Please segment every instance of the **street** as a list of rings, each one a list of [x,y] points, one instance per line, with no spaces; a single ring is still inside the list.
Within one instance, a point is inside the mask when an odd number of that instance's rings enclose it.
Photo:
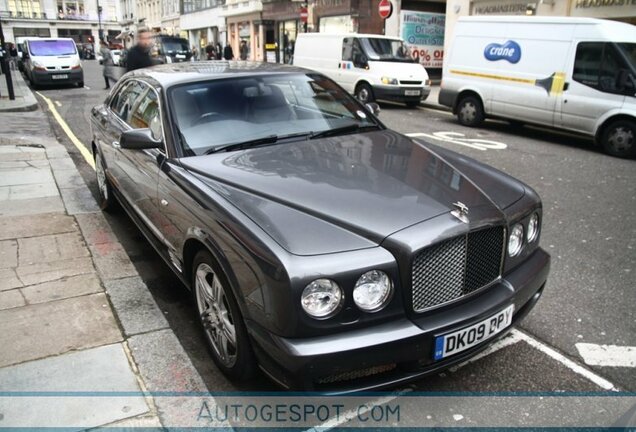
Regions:
[[[381,120],[390,128],[418,139],[450,149],[493,166],[525,182],[536,190],[544,201],[541,246],[552,255],[552,268],[544,294],[536,307],[512,335],[498,343],[498,349],[466,365],[422,380],[411,386],[414,391],[572,391],[581,392],[614,389],[636,392],[635,364],[621,364],[612,354],[593,362],[584,355],[599,345],[617,346],[616,353],[626,352],[636,346],[636,180],[635,161],[615,158],[604,154],[590,140],[560,132],[490,120],[483,128],[473,129],[461,126],[449,112],[428,108],[408,109],[400,105],[382,104]],[[239,385],[229,382],[214,366],[197,323],[190,295],[155,252],[129,218],[123,212],[105,215],[174,331],[211,392],[256,391],[277,391],[277,387],[264,376]],[[106,96],[101,66],[94,60],[84,61],[85,87],[48,88],[37,92],[51,100],[71,131],[86,148],[90,149],[89,115],[92,107],[102,102]],[[66,147],[93,194],[97,196],[95,174],[40,97],[38,101],[47,113],[58,138]]]

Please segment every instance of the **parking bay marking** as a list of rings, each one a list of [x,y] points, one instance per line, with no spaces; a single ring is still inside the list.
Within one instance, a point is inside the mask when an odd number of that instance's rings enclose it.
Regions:
[[[462,138],[467,135],[457,132],[447,132],[435,132],[432,134],[418,132],[404,134],[413,138],[424,137],[469,147],[483,151],[488,150],[500,150],[508,148],[507,144],[491,140],[468,138]]]
[[[50,99],[37,91],[35,92],[46,102],[49,109],[58,123],[71,141],[76,147],[89,165],[94,171],[95,167],[93,158],[91,154],[88,150],[82,143],[75,135],[56,109],[51,99]]]
[[[636,347],[609,345],[600,345],[588,343],[576,343],[575,345],[580,355],[585,363],[590,366],[613,367],[636,367]]]

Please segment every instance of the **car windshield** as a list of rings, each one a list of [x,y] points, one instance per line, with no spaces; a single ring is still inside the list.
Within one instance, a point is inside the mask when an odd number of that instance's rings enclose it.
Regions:
[[[366,113],[359,103],[345,92],[332,81],[322,75],[296,73],[222,79],[199,82],[174,87],[168,91],[169,103],[185,155],[201,155],[212,152],[244,146],[271,144],[288,140],[309,139],[325,136],[350,133],[380,127],[379,123]]]
[[[188,46],[187,41],[179,39],[163,39],[162,42],[163,48],[167,53],[174,52],[186,52],[189,50]]]
[[[400,62],[416,62],[409,55],[408,49],[401,40],[381,38],[359,38],[363,49],[369,60],[393,61]]]
[[[56,56],[77,54],[74,42],[70,40],[40,40],[38,41],[30,41],[29,44],[31,55],[36,56]]]

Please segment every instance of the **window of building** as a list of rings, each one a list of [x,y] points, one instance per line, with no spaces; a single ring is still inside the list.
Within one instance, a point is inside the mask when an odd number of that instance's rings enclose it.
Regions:
[[[49,37],[51,36],[49,28],[22,28],[14,27],[13,29],[14,37]]]
[[[44,18],[40,1],[26,0],[9,0],[7,5],[11,16],[27,18]]]
[[[343,15],[339,16],[321,17],[319,21],[319,29],[320,33],[353,33],[354,31],[353,21],[350,15]]]

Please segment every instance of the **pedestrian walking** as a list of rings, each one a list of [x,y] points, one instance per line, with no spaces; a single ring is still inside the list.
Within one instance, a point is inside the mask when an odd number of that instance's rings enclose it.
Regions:
[[[128,52],[126,64],[127,66],[127,72],[138,69],[152,66],[153,62],[150,56],[150,50],[152,43],[152,37],[149,31],[145,29],[140,29],[137,34],[137,44]]]
[[[209,60],[213,60],[216,58],[215,49],[213,45],[212,44],[208,44],[205,48],[206,55],[206,59]]]
[[[10,69],[13,70],[17,70],[18,58],[18,51],[16,45],[12,43],[9,43],[9,46],[8,53],[10,64]]]
[[[193,45],[192,47],[191,54],[192,52],[191,61],[195,61],[198,60],[198,51],[196,47],[196,46]]]
[[[216,60],[222,60],[223,53],[223,49],[220,43],[218,41],[215,46],[215,50]]]
[[[234,55],[232,47],[228,44],[229,45],[226,45],[223,51],[223,58],[226,60],[232,60],[234,59]]]
[[[100,53],[102,57],[103,71],[103,75],[105,83],[105,89],[110,89],[110,81],[117,82],[117,77],[115,76],[114,63],[111,52],[108,46],[104,40],[100,40]]]
[[[247,44],[245,40],[241,40],[239,50],[240,59],[243,60],[247,60],[248,54],[248,49]]]

